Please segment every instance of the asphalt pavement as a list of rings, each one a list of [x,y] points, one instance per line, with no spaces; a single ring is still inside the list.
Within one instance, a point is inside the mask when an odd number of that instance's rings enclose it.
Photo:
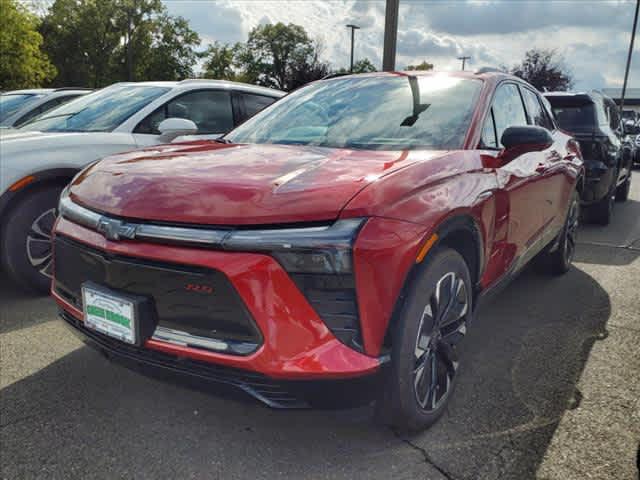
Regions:
[[[640,171],[636,172],[630,201],[616,205],[614,223],[606,228],[588,225],[581,227],[576,264],[563,278],[552,278],[528,269],[485,308],[467,333],[458,387],[445,415],[430,431],[406,438],[371,422],[369,409],[332,412],[320,411],[274,411],[251,402],[226,399],[140,375],[110,362],[75,339],[56,316],[56,308],[48,298],[33,298],[15,289],[5,276],[0,276],[0,473],[6,479],[38,478],[57,479],[89,478],[306,479],[595,479],[638,479],[637,460],[640,432]]]

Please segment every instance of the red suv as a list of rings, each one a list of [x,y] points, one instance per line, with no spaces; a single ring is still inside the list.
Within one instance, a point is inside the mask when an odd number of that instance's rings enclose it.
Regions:
[[[457,348],[482,298],[513,276],[534,256],[554,274],[566,273],[573,257],[583,170],[578,144],[558,129],[538,92],[525,82],[501,73],[411,73],[353,75],[316,82],[292,93],[219,140],[175,144],[109,157],[81,172],[62,195],[54,238],[55,270],[52,292],[64,319],[88,342],[113,358],[209,384],[240,389],[272,407],[339,406],[377,400],[377,414],[401,429],[416,430],[430,426],[442,412],[456,382],[459,362]]]

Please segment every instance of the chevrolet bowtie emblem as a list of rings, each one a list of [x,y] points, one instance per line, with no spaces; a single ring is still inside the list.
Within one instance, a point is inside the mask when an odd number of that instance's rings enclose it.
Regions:
[[[98,223],[97,227],[97,231],[104,235],[109,240],[116,241],[122,238],[129,239],[134,239],[136,232],[136,226],[129,224],[117,219],[101,218]]]

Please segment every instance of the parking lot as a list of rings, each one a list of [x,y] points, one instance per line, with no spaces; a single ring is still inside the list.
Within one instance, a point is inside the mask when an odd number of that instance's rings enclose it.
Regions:
[[[528,269],[483,311],[466,339],[463,368],[458,389],[441,421],[430,431],[408,439],[370,422],[368,409],[335,412],[270,410],[253,403],[224,399],[149,378],[114,365],[76,340],[56,316],[56,308],[49,298],[32,298],[12,288],[5,276],[0,277],[0,383],[1,389],[0,453],[3,478],[388,478],[469,479],[482,478],[635,479],[640,425],[640,175],[636,174],[629,202],[617,205],[613,224],[607,228],[583,225],[575,265],[568,275],[554,279]]]

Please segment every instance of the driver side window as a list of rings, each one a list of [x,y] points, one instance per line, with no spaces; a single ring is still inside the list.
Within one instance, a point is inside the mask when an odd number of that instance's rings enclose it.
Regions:
[[[503,84],[497,89],[493,102],[492,108],[497,140],[500,147],[502,147],[500,141],[504,132],[508,127],[515,126],[526,126],[528,123],[522,100],[518,88],[515,84]]]
[[[232,129],[234,124],[230,93],[226,91],[206,90],[200,90],[187,93],[176,97],[157,109],[149,115],[136,126],[134,133],[159,135],[158,125],[167,118],[182,118],[191,120],[198,126],[198,134],[226,133]]]

